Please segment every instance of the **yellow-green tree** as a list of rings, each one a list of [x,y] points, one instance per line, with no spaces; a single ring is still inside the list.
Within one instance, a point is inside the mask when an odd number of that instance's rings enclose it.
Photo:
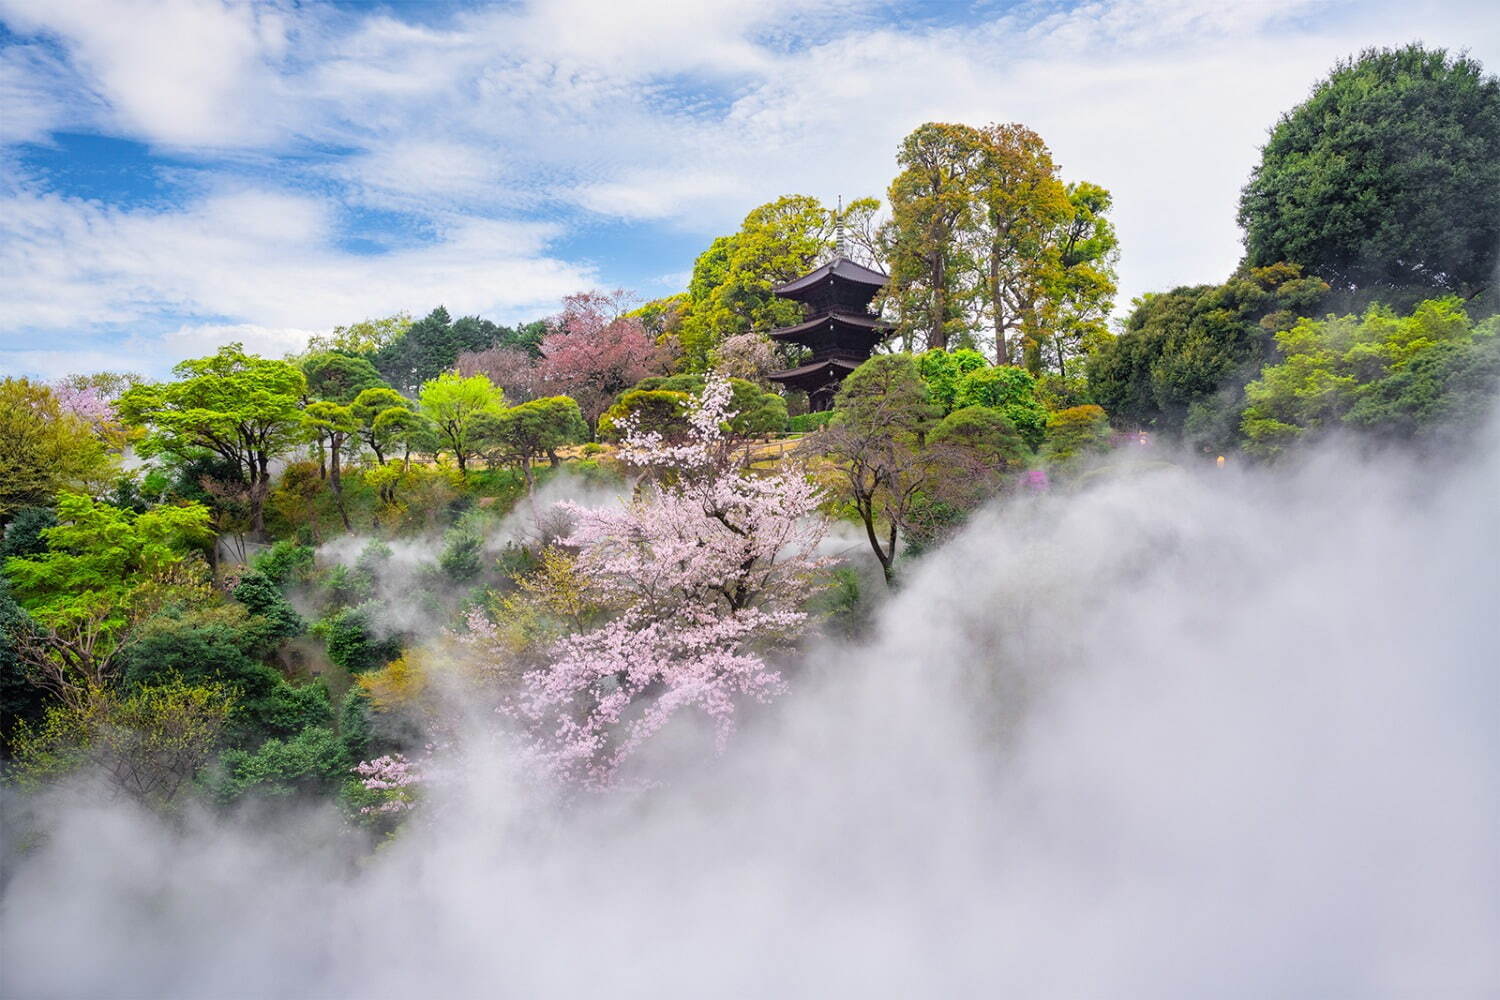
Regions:
[[[93,488],[103,485],[114,465],[93,425],[81,417],[64,411],[52,390],[44,384],[22,379],[7,378],[0,382],[0,527],[19,509],[47,504],[58,490],[66,488]]]
[[[436,428],[442,441],[453,454],[461,475],[466,475],[468,460],[478,453],[478,441],[475,433],[476,421],[483,415],[497,415],[504,410],[503,392],[483,375],[465,377],[449,372],[422,384],[419,396],[420,413]]]

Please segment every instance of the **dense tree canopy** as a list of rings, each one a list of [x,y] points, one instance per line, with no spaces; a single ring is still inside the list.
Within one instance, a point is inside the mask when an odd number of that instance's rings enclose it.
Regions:
[[[1239,216],[1246,233],[1246,263],[1254,268],[1291,261],[1341,289],[1366,293],[1365,300],[1404,289],[1440,290],[1471,298],[1493,285],[1500,260],[1500,81],[1471,59],[1413,45],[1398,49],[1365,51],[1359,58],[1341,62],[1304,102],[1277,122],[1241,199]]]
[[[122,395],[118,409],[126,420],[146,426],[150,430],[140,449],[144,455],[170,453],[183,459],[198,451],[209,451],[227,463],[247,486],[253,529],[264,533],[263,505],[271,484],[271,460],[296,444],[303,426],[299,405],[307,390],[306,379],[295,364],[248,355],[237,342],[221,348],[213,356],[181,362],[174,369],[176,381],[136,385]]]
[[[1274,334],[1316,310],[1328,287],[1320,279],[1303,276],[1297,266],[1285,264],[1238,273],[1223,285],[1188,287],[1142,297],[1128,317],[1118,339],[1101,345],[1088,364],[1089,391],[1117,426],[1187,435],[1193,443],[1216,453],[1235,439],[1243,387],[1274,354]]]

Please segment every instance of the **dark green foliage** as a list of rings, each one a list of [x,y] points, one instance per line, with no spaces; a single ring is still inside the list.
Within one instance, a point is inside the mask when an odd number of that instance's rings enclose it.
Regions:
[[[233,597],[245,606],[251,613],[268,621],[270,635],[278,640],[290,638],[305,631],[306,624],[275,583],[264,574],[251,571],[243,576],[233,592]]]
[[[374,366],[389,384],[409,397],[414,397],[422,385],[452,368],[460,354],[480,351],[497,346],[512,346],[522,348],[536,357],[545,328],[543,324],[530,324],[517,330],[498,326],[491,321],[472,316],[451,320],[447,310],[440,306],[412,325],[403,336],[379,350],[372,358]]]
[[[278,540],[266,551],[251,561],[253,569],[279,587],[304,579],[311,573],[314,563],[314,551],[310,546],[302,545],[290,540]]]
[[[1088,388],[1094,402],[1103,407],[1117,428],[1144,428],[1174,436],[1183,433],[1191,408],[1200,406],[1196,429],[1213,425],[1212,415],[1233,407],[1242,389],[1275,354],[1275,332],[1290,328],[1299,316],[1309,315],[1321,302],[1328,286],[1319,279],[1303,277],[1298,267],[1282,264],[1237,274],[1223,285],[1186,287],[1140,298],[1117,339],[1102,346],[1088,364]],[[1213,442],[1194,442],[1206,447]]]
[[[483,569],[483,539],[477,531],[467,526],[458,526],[445,533],[443,550],[439,557],[439,567],[447,578],[456,583],[463,583],[475,579]]]
[[[42,534],[46,529],[56,526],[57,518],[54,510],[49,507],[28,507],[18,511],[0,533],[0,566],[4,565],[6,559],[13,556],[30,557],[39,555],[46,551],[47,543]]]
[[[601,415],[598,424],[598,438],[604,441],[619,441],[629,425],[639,432],[656,433],[667,439],[679,439],[690,430],[688,414],[693,398],[687,393],[662,389],[647,389],[638,387],[622,393],[615,403]],[[661,382],[665,379],[647,380]]]
[[[352,763],[341,740],[329,727],[309,726],[290,738],[268,740],[253,751],[233,750],[224,753],[221,762],[223,771],[213,788],[215,796],[222,804],[230,804],[247,795],[277,798],[306,794],[331,793],[347,778]]]
[[[1079,406],[1095,403],[1090,391],[1087,378],[1080,375],[1061,375],[1054,373],[1045,373],[1037,376],[1035,392],[1038,400],[1050,413]]]
[[[346,693],[339,710],[339,736],[348,759],[352,761],[366,759],[373,735],[372,706],[368,693],[356,685]]]
[[[374,582],[370,573],[360,568],[339,564],[330,568],[323,577],[322,586],[323,604],[341,608],[354,606],[368,601],[374,594]]]
[[[302,360],[302,369],[307,379],[308,394],[314,399],[349,405],[363,390],[382,387],[386,384],[374,366],[365,358],[334,352],[318,352]]]
[[[1367,50],[1356,60],[1341,62],[1309,98],[1279,120],[1242,195],[1239,216],[1246,230],[1247,264],[1258,267],[1291,260],[1341,289],[1356,289],[1391,300],[1391,290],[1427,288],[1472,297],[1494,282],[1500,245],[1500,82],[1472,60],[1412,45],[1396,50]]]
[[[319,621],[313,627],[313,632],[324,639],[330,660],[352,674],[380,668],[400,655],[401,647],[397,637],[378,638],[375,621],[379,608],[371,602],[356,607],[341,609]]]
[[[785,398],[745,379],[729,378],[732,393],[730,407],[735,414],[729,423],[734,433],[746,436],[757,436],[785,431],[788,423]],[[670,376],[654,376],[641,380],[632,389],[651,392],[681,393],[694,397],[701,393],[705,384],[705,376],[697,374],[681,374]]]
[[[961,450],[984,468],[1006,471],[1022,466],[1030,449],[1026,442],[1002,410],[984,406],[969,406],[954,411],[942,419],[929,437],[930,444]]]
[[[147,688],[179,680],[191,685],[217,684],[234,694],[234,705],[225,728],[225,743],[237,747],[254,745],[272,736],[287,736],[313,724],[323,724],[333,718],[327,688],[320,684],[294,685],[252,655],[259,646],[265,646],[271,629],[263,619],[238,619],[208,613],[158,621],[137,642],[120,652],[126,688]]]
[[[121,654],[124,684],[134,689],[163,685],[177,679],[192,685],[221,685],[235,695],[225,734],[226,743],[237,746],[253,745],[271,736],[290,735],[311,724],[325,724],[332,716],[327,690],[320,682],[301,686],[290,684],[278,672],[255,659],[255,654],[271,642],[272,627],[264,619],[239,617],[212,611],[160,619]]]
[[[853,569],[846,566],[834,569],[829,575],[829,586],[814,596],[810,609],[811,613],[825,619],[829,629],[841,635],[852,636],[862,632],[869,621],[869,609],[863,600],[859,576]]]
[[[9,581],[0,573],[0,757],[8,758],[10,743],[19,725],[39,723],[44,715],[49,699],[45,691],[34,684],[28,671],[18,655],[13,637],[19,630],[31,627],[29,617],[10,595]]]

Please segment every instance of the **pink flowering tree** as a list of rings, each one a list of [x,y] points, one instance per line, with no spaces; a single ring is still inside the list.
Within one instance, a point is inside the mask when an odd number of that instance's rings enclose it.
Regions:
[[[422,778],[418,765],[398,752],[358,763],[353,769],[363,787],[378,799],[377,803],[361,807],[360,813],[364,815],[386,815],[403,813],[413,807],[416,788]]]
[[[551,321],[551,331],[541,342],[542,357],[534,369],[541,388],[536,394],[565,394],[577,401],[591,427],[619,393],[647,377],[665,371],[665,353],[646,332],[640,320],[624,314],[629,302],[624,290],[608,294],[590,291],[565,298],[563,311]]]
[[[788,463],[764,476],[745,470],[729,431],[731,389],[724,377],[714,375],[693,407],[688,437],[667,442],[660,435],[627,425],[619,456],[645,473],[642,485],[631,502],[602,510],[564,504],[575,525],[563,544],[577,551],[573,566],[594,603],[609,610],[602,624],[564,635],[553,644],[546,665],[526,672],[504,709],[524,726],[535,760],[551,776],[595,789],[612,784],[621,766],[678,714],[695,710],[712,723],[720,750],[733,732],[736,706],[742,699],[767,700],[785,691],[784,679],[766,659],[795,640],[808,621],[804,607],[826,562],[816,554],[824,532],[819,493],[800,468]]]

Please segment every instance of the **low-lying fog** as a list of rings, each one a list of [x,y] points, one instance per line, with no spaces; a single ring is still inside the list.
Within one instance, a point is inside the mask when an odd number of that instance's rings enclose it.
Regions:
[[[13,856],[0,919],[0,992],[9,997],[1184,997],[1480,997],[1500,992],[1500,433],[1456,465],[1322,453],[1291,469],[1147,466],[1075,494],[1022,498],[990,511],[918,566],[859,641],[820,644],[788,672],[793,694],[749,711],[727,756],[705,759],[692,739],[662,787],[560,807],[542,802],[482,750],[429,794],[422,817],[365,860],[353,856],[332,812],[196,819],[173,831],[125,808],[53,803],[46,842]]]

